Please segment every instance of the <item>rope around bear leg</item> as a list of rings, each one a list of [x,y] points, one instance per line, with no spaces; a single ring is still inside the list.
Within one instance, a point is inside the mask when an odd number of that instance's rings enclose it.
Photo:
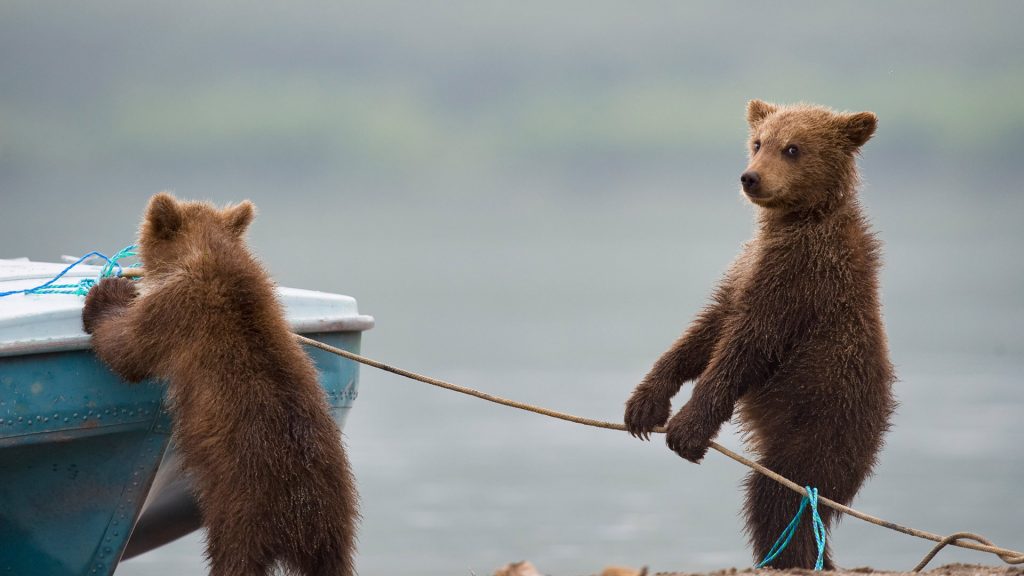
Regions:
[[[566,421],[598,428],[625,431],[625,425],[576,416],[500,397],[473,389],[405,370],[296,334],[296,339],[301,343],[397,375],[506,406]],[[912,571],[920,571],[944,546],[951,545],[994,554],[1007,564],[1024,564],[1024,552],[1017,551],[992,545],[986,538],[970,533],[957,533],[946,537],[895,523],[864,513],[819,495],[818,502],[839,512],[885,528],[938,543]],[[806,497],[810,496],[808,491],[790,480],[759,464],[712,441],[709,447]],[[653,432],[665,433],[664,427],[657,427]]]
[[[819,572],[823,569],[826,540],[826,529],[820,517],[817,506],[818,498],[817,489],[807,485],[806,489],[808,496],[802,497],[797,513],[784,530],[765,557],[753,567],[759,569],[769,565],[786,549],[796,532],[799,526],[804,510],[810,505],[812,512],[812,530],[817,546],[817,556],[814,570]]]

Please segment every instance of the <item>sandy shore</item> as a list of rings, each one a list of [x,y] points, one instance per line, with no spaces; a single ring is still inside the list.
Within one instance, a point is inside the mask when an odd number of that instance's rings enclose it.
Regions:
[[[791,570],[758,569],[750,568],[739,569],[733,568],[706,573],[670,572],[653,572],[643,568],[619,567],[615,566],[607,568],[599,574],[592,576],[784,576],[788,575],[811,576],[819,574],[823,576],[841,575],[846,576],[862,576],[866,575],[879,576],[1024,576],[1024,565],[1016,567],[1010,566],[990,566],[954,563],[940,566],[920,573],[876,570],[868,567],[864,567],[817,573],[812,570],[795,569]],[[547,576],[528,562],[517,562],[503,567],[494,572],[494,576]]]

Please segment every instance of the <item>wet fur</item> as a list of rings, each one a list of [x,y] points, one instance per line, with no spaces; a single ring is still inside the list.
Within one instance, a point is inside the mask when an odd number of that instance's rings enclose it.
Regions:
[[[269,276],[249,252],[242,238],[255,213],[249,202],[221,210],[202,202],[180,202],[164,192],[151,199],[140,233],[140,255],[146,267],[146,277],[138,284],[126,279],[105,279],[88,293],[82,319],[97,355],[123,378],[134,383],[153,376],[169,381],[167,397],[175,422],[175,436],[187,472],[193,476],[207,533],[207,554],[214,576],[263,575],[278,563],[291,573],[338,576],[353,574],[358,493],[314,365],[292,337]]]
[[[880,266],[880,244],[869,227],[856,196],[857,177],[855,154],[874,132],[877,121],[873,113],[839,114],[822,107],[803,105],[781,107],[754,100],[748,106],[751,152],[749,170],[759,173],[762,185],[748,198],[759,207],[757,231],[712,294],[712,299],[673,346],[657,361],[626,403],[625,422],[631,434],[647,439],[652,429],[667,422],[666,441],[670,448],[689,461],[700,462],[721,427],[739,407],[739,422],[759,462],[801,485],[816,486],[822,495],[848,505],[872,470],[895,405],[891,389],[894,378],[880,308],[877,277]],[[763,559],[798,508],[799,495],[754,472],[747,478],[746,521],[756,560]],[[776,568],[813,568],[817,552],[808,522],[803,523],[787,549],[771,564]],[[691,398],[670,420],[670,401],[685,381],[697,379]],[[821,507],[822,519],[828,527],[834,518],[832,509]],[[795,159],[782,152],[795,144],[800,152]],[[833,567],[830,551],[826,551],[825,569]]]

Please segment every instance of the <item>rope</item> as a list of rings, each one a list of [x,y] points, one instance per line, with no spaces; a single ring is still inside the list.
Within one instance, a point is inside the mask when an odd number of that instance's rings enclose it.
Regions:
[[[812,529],[816,542],[818,550],[818,555],[816,561],[815,570],[820,571],[823,567],[823,563],[826,544],[826,530],[818,509],[818,492],[816,488],[806,487],[808,493],[807,497],[811,508],[812,516]]]
[[[123,258],[136,256],[135,244],[122,249],[110,258],[99,252],[93,251],[79,258],[45,283],[31,288],[4,292],[0,292],[0,297],[4,297],[17,294],[69,294],[84,296],[102,278],[123,275],[125,269],[117,262]],[[94,256],[106,261],[97,278],[84,278],[75,283],[56,284],[57,281],[77,266]],[[132,266],[139,266],[138,262]]]
[[[473,389],[405,370],[296,334],[296,339],[301,343],[385,371],[404,377],[506,406],[570,422],[598,428],[625,431],[625,425],[577,416],[496,396]],[[939,543],[913,570],[920,571],[946,544],[994,554],[1007,564],[1024,564],[1024,552],[996,546],[982,536],[965,532],[944,536],[894,523],[859,511],[819,495],[818,503],[869,523],[909,535]],[[712,441],[710,447],[733,460],[762,474],[805,497],[809,496],[809,490],[761,465]],[[653,432],[665,433],[664,427],[657,427]]]
[[[991,546],[991,541],[979,535],[967,532],[958,532],[949,535],[941,539],[923,559],[918,564],[912,571],[917,572],[921,571],[943,548],[950,544],[960,546],[959,539],[967,539],[974,540],[983,544]],[[1008,559],[1000,556],[1003,561],[1009,564],[1019,564],[1024,563],[1024,557],[1020,556]]]
[[[817,544],[818,552],[814,570],[819,571],[823,569],[824,554],[826,543],[826,531],[818,511],[818,490],[808,485],[805,489],[808,495],[802,497],[796,514],[790,523],[785,529],[761,562],[754,566],[759,569],[768,565],[782,553],[789,544],[796,532],[805,509],[810,505],[812,512],[812,530]]]
[[[120,259],[138,256],[136,251],[137,245],[133,244],[125,247],[120,250],[112,256],[108,262],[101,270],[100,277],[122,276],[126,270],[118,263]],[[129,267],[138,269],[142,264],[138,262]],[[113,268],[117,269],[116,273]]]

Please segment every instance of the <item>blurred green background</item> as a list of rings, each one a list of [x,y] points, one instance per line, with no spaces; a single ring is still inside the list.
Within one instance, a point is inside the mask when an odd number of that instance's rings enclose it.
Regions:
[[[96,249],[110,253],[131,242],[148,195],[160,190],[222,202],[251,198],[262,211],[251,232],[253,246],[281,284],[351,294],[379,325],[363,339],[366,354],[511,397],[606,419],[620,419],[622,403],[649,365],[684,327],[752,228],[752,209],[739,198],[737,180],[746,163],[744,108],[747,100],[807,101],[880,115],[879,133],[862,151],[863,199],[887,247],[883,294],[902,404],[877,474],[854,505],[932,531],[976,530],[1008,546],[1021,548],[1022,407],[1024,295],[1021,158],[1024,141],[1024,5],[1018,2],[780,3],[579,2],[296,2],[271,4],[222,1],[45,3],[0,1],[0,244],[3,256],[49,260]],[[554,574],[588,573],[610,563],[696,571],[750,563],[739,516],[741,468],[712,454],[699,468],[680,461],[658,441],[645,446],[621,434],[581,429],[489,406],[364,369],[361,394],[345,431],[365,502],[359,561],[361,574],[486,574],[505,562],[525,558]],[[928,549],[927,544],[849,520],[833,532],[837,559],[844,566],[909,567]],[[118,574],[192,574],[204,566],[199,535],[124,564]],[[939,561],[991,561],[980,554],[945,551]],[[730,428],[721,441],[742,445]]]

